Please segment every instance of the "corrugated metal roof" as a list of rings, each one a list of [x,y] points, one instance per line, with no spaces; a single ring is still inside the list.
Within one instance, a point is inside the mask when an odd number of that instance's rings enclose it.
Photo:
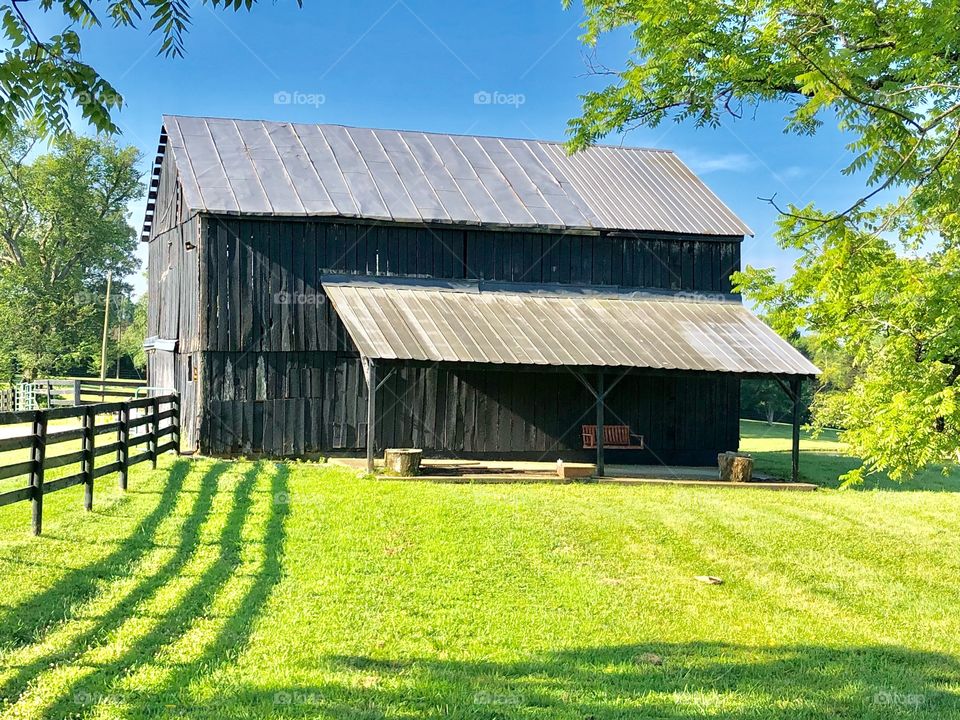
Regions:
[[[321,280],[326,293],[361,354],[376,359],[515,364],[632,367],[753,374],[812,375],[820,373],[805,357],[745,308],[735,296],[702,297],[641,291],[634,292],[551,286],[525,286],[453,281],[399,280],[352,276],[327,276]]]
[[[527,140],[231,119],[164,116],[166,143],[180,173],[185,201],[190,210],[214,213],[283,216],[336,216],[418,223],[457,223],[488,226],[572,230],[631,230],[731,236],[744,236],[753,232],[671,152],[663,150],[597,146],[568,157],[561,143]]]

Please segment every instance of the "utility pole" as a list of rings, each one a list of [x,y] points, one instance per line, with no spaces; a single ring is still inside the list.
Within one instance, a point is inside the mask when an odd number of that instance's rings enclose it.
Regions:
[[[101,360],[100,379],[102,383],[106,380],[107,344],[108,336],[110,300],[112,281],[112,271],[108,270],[105,303],[103,333],[102,337]],[[101,388],[103,396],[103,383]]]
[[[125,308],[124,303],[125,297],[122,293],[119,298],[118,309],[118,316],[119,326],[118,331],[117,350],[116,379],[120,380],[120,375],[122,355],[122,338]]]

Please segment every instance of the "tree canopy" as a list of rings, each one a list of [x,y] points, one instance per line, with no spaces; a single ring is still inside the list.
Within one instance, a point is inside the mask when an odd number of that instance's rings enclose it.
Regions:
[[[128,222],[128,203],[142,196],[144,190],[137,167],[141,159],[135,147],[122,147],[110,139],[82,137],[68,132],[56,139],[48,152],[39,152],[40,131],[32,126],[0,140],[0,359],[6,380],[16,372],[29,376],[92,363],[99,354],[106,272],[113,272],[117,297],[123,289],[122,278],[137,268],[135,232]]]
[[[6,46],[0,57],[0,136],[11,134],[21,122],[32,120],[45,135],[60,135],[70,128],[70,107],[76,106],[84,119],[100,132],[116,133],[118,129],[113,120],[113,112],[123,105],[122,95],[97,70],[82,59],[82,30],[108,23],[117,28],[133,28],[142,23],[163,38],[158,53],[169,56],[181,56],[185,50],[185,37],[191,21],[191,3],[187,0],[42,0],[31,4],[24,0],[3,0],[0,4],[0,25]],[[63,19],[65,23],[63,30],[48,37],[41,36],[34,27],[39,14]],[[201,0],[200,5],[206,4],[217,10],[249,10],[257,0]]]
[[[856,482],[867,472],[884,471],[901,480],[929,463],[956,459],[960,442],[957,383],[960,378],[960,248],[960,177],[960,9],[954,0],[843,0],[585,0],[587,17],[584,41],[593,46],[605,33],[627,29],[635,45],[622,67],[608,70],[609,86],[583,96],[582,114],[570,122],[570,149],[581,149],[607,134],[671,119],[707,126],[740,120],[758,103],[777,103],[785,108],[784,131],[813,136],[828,121],[846,133],[854,160],[842,171],[865,188],[857,201],[845,206],[779,206],[778,243],[799,253],[791,279],[778,281],[771,270],[749,268],[736,279],[740,289],[755,300],[775,327],[787,337],[805,336],[817,359],[832,372],[845,364],[844,379],[818,394],[813,408],[815,425],[834,423],[865,464],[846,479]]]

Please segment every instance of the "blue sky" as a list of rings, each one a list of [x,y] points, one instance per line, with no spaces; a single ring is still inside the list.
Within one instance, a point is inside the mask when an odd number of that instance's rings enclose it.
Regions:
[[[347,3],[306,1],[300,10],[292,0],[275,0],[240,13],[195,6],[185,59],[158,58],[159,38],[143,31],[106,29],[82,32],[86,58],[122,93],[126,104],[118,116],[125,141],[139,146],[149,161],[155,151],[162,113],[241,117],[563,140],[567,120],[578,112],[578,94],[603,84],[600,78],[590,77],[579,35],[580,9],[562,10],[560,0],[491,0],[481,3],[456,3],[433,0],[357,0]],[[839,207],[862,193],[862,184],[839,174],[848,157],[842,136],[828,124],[815,139],[782,134],[784,108],[768,106],[715,130],[671,123],[628,133],[625,144],[674,149],[754,230],[757,237],[744,241],[744,263],[776,267],[781,274],[788,272],[793,257],[777,248],[772,238],[776,211],[758,198],[777,193],[778,201]],[[595,57],[610,67],[620,66],[631,46],[627,35],[605,38]],[[475,95],[500,92],[502,103],[476,104]],[[144,203],[132,207],[132,223],[140,225]],[[50,17],[37,25],[46,31],[60,29]]]

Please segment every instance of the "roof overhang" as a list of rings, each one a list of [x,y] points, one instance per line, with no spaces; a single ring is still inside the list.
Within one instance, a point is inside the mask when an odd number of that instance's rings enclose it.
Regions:
[[[738,296],[717,294],[671,293],[643,290],[450,281],[382,279],[374,276],[323,276],[322,287],[362,356],[370,359],[520,365],[639,368],[727,373],[764,376],[813,376],[820,370],[742,305]]]

